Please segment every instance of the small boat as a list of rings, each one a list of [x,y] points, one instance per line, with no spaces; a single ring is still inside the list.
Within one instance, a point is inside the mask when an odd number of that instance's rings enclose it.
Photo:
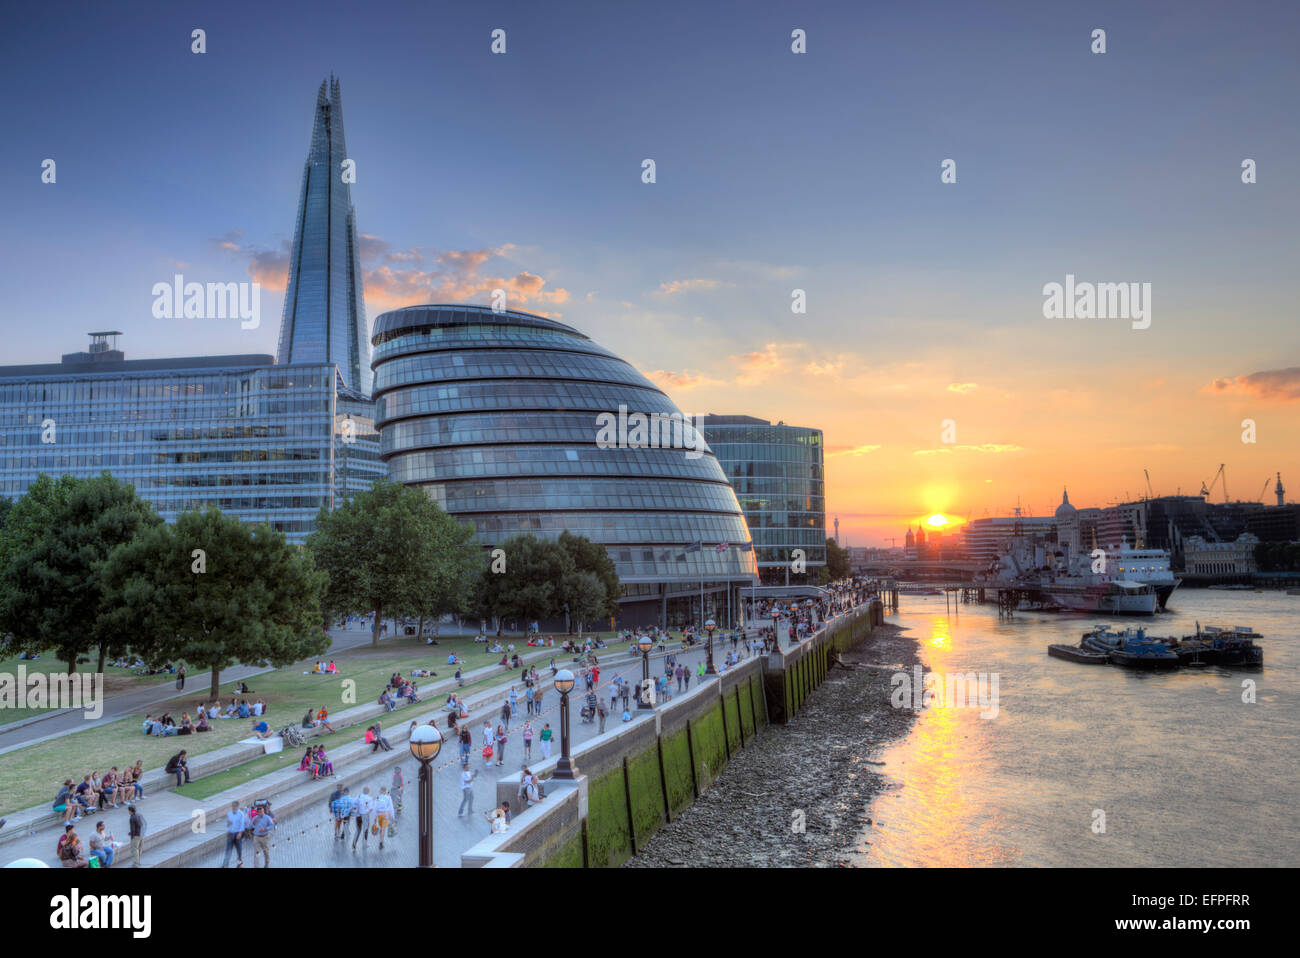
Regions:
[[[1111,658],[1108,654],[1077,646],[1062,644],[1051,644],[1047,649],[1049,655],[1069,661],[1085,664],[1107,664]]]
[[[1117,632],[1100,627],[1085,635],[1081,645],[1086,649],[1107,654],[1113,664],[1131,668],[1150,669],[1174,669],[1180,664],[1179,656],[1162,640],[1149,638],[1143,629],[1127,629]]]

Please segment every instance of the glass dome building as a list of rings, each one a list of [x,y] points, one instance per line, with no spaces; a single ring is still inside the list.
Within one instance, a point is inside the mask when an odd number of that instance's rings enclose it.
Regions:
[[[376,427],[380,433],[380,455],[392,480],[421,488],[450,515],[474,522],[478,540],[488,549],[518,533],[553,539],[566,529],[607,547],[624,587],[619,626],[697,620],[703,579],[707,614],[727,622],[729,607],[739,614],[738,590],[754,582],[756,566],[747,524],[731,485],[713,453],[687,421],[683,445],[697,449],[651,448],[641,442],[599,443],[601,415],[683,416],[669,398],[630,365],[570,326],[529,313],[464,305],[425,305],[389,311],[377,317],[372,335]]]

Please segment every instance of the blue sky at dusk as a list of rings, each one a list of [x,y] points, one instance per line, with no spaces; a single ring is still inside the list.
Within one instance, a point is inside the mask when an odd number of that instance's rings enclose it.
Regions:
[[[1004,510],[1019,495],[1045,512],[1067,484],[1077,505],[1098,505],[1138,490],[1147,465],[1160,492],[1188,491],[1224,460],[1247,496],[1276,469],[1300,481],[1300,336],[1296,305],[1300,6],[1292,3],[254,3],[8,4],[0,18],[0,74],[4,79],[0,296],[6,305],[4,363],[47,362],[84,345],[88,329],[121,329],[127,357],[276,351],[283,277],[318,84],[332,72],[340,76],[370,319],[395,304],[463,299],[481,302],[504,281],[515,305],[567,321],[653,376],[687,412],[746,413],[826,429],[830,507],[855,542],[878,541],[905,520],[939,509],[962,515]],[[179,270],[190,281],[263,280],[262,327],[244,332],[237,321],[154,319],[151,288]],[[1123,320],[1045,320],[1042,287],[1069,274],[1097,282],[1151,282],[1152,328],[1136,332]],[[943,419],[955,418],[964,449],[932,454]],[[1239,442],[1242,417],[1259,420],[1259,444]],[[791,289],[807,290],[808,315],[790,314]],[[507,54],[489,53],[491,30],[507,30]],[[808,53],[791,54],[791,29],[807,30]],[[1240,162],[1257,160],[1259,183],[1242,185]],[[190,53],[193,28],[207,30],[207,54]],[[957,161],[957,184],[939,183],[944,158]],[[1107,30],[1107,53],[1090,53],[1090,32]],[[57,184],[40,181],[44,158],[57,160]],[[645,157],[657,161],[657,183],[640,182]]]

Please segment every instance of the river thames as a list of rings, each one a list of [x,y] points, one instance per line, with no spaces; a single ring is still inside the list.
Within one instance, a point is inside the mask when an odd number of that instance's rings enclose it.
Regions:
[[[1169,612],[1148,620],[1027,612],[999,621],[995,605],[960,605],[956,615],[946,614],[943,596],[902,596],[900,613],[886,617],[916,639],[926,671],[997,674],[999,699],[996,717],[982,719],[978,708],[925,708],[909,732],[873,755],[888,783],[870,806],[871,819],[849,861],[864,866],[1281,866],[1300,860],[1296,758],[1300,753],[1300,595],[1187,589],[1174,592]],[[1103,621],[1112,627],[1145,626],[1153,636],[1192,634],[1197,620],[1203,625],[1249,625],[1262,634],[1263,669],[1201,668],[1154,674],[1061,661],[1045,654],[1048,643],[1077,643],[1084,629]],[[1243,702],[1254,682],[1255,702]]]

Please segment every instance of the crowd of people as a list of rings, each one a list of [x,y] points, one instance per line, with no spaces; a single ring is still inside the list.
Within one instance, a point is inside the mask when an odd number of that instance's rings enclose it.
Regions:
[[[74,824],[94,812],[107,808],[116,808],[130,801],[142,801],[145,797],[141,782],[144,772],[142,760],[138,760],[134,766],[128,766],[121,773],[116,766],[101,775],[97,770],[87,774],[77,783],[71,778],[67,778],[59,789],[53,804],[53,810],[62,815],[64,824]]]

